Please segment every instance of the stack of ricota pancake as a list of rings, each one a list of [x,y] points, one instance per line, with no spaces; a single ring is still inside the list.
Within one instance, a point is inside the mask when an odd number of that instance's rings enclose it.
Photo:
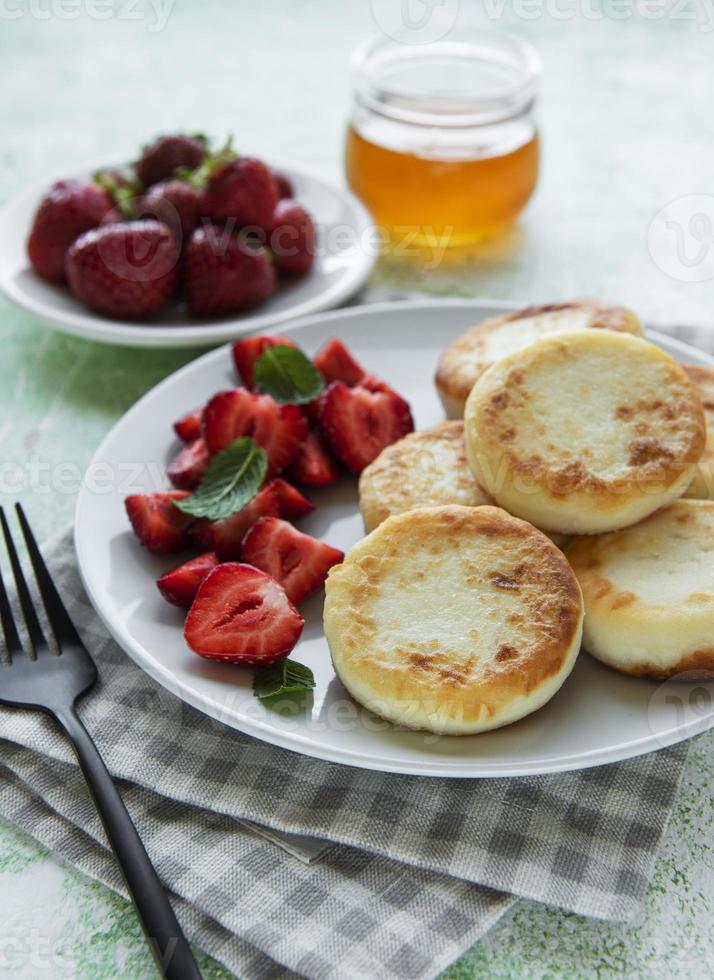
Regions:
[[[644,338],[638,318],[626,308],[587,301],[536,307],[483,321],[445,348],[436,370],[436,386],[450,420],[395,442],[362,472],[358,491],[367,535],[328,576],[324,626],[336,672],[353,698],[380,716],[409,727],[450,734],[477,733],[513,722],[545,704],[569,677],[581,643],[590,654],[624,674],[658,678],[706,676],[714,670],[714,500],[714,436],[708,438],[706,421],[714,416],[714,370],[680,364]]]

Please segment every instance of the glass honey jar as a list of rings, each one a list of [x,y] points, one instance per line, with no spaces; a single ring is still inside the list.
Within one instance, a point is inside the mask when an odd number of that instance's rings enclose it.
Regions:
[[[474,245],[505,232],[523,209],[536,186],[539,164],[539,140],[533,113],[540,70],[540,59],[530,46],[508,36],[484,31],[421,45],[404,44],[382,35],[359,46],[353,57],[354,107],[346,135],[345,162],[348,183],[395,246],[408,240],[418,245],[432,245],[436,241],[453,248]]]

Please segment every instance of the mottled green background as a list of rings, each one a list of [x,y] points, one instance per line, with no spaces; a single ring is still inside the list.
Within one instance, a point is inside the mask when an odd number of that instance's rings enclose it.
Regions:
[[[663,274],[647,251],[647,228],[660,207],[684,195],[713,193],[714,0],[691,4],[543,0],[543,4],[509,4],[506,13],[490,20],[479,4],[462,0],[458,16],[529,38],[538,46],[546,65],[540,111],[545,161],[540,187],[510,248],[473,264],[425,273],[385,261],[376,272],[377,281],[443,293],[541,301],[587,294],[613,297],[631,305],[652,323],[714,324],[713,281],[690,284]],[[217,136],[233,131],[239,148],[302,164],[340,180],[341,136],[349,105],[348,51],[364,36],[378,29],[369,0],[213,0],[204,3],[174,0],[162,30],[149,3],[111,0],[99,9],[88,0],[0,1],[0,200],[10,196],[28,181],[64,169],[68,175],[97,155],[131,156],[146,137],[173,127],[201,129]],[[631,925],[602,924],[525,902],[449,972],[449,977],[504,976],[686,977],[711,974],[714,951],[712,904],[712,739],[706,735],[693,743],[682,789],[641,918]],[[47,332],[32,318],[0,302],[0,502],[23,498],[41,537],[71,522],[79,475],[112,422],[151,385],[196,355],[196,351],[130,351],[90,344]],[[129,905],[64,867],[13,828],[0,826],[0,977],[145,978],[153,971]],[[375,2],[380,22],[391,22],[398,2]],[[207,977],[226,975],[206,962]]]

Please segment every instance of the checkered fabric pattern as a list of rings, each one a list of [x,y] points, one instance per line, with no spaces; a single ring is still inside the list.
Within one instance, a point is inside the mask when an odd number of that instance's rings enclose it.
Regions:
[[[593,916],[622,920],[637,913],[677,787],[687,747],[683,745],[608,767],[545,777],[501,780],[444,780],[383,774],[325,763],[270,746],[216,723],[161,689],[112,642],[83,593],[69,531],[43,550],[71,615],[99,667],[100,685],[82,702],[81,715],[121,790],[161,877],[171,891],[188,933],[199,945],[246,979],[300,974],[312,978],[418,978],[434,976],[471,945],[522,895]],[[119,891],[124,890],[69,745],[44,715],[0,709],[0,813],[82,870]]]

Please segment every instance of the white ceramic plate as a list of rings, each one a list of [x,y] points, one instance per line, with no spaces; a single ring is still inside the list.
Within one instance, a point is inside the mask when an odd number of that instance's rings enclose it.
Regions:
[[[671,744],[714,725],[713,687],[660,684],[617,674],[583,653],[561,691],[540,711],[509,727],[473,737],[436,737],[392,727],[354,705],[334,675],[322,630],[321,595],[305,603],[306,628],[293,657],[313,668],[317,683],[312,706],[294,715],[280,715],[251,696],[249,670],[200,659],[186,647],[182,634],[183,614],[160,598],[154,582],[176,559],[151,557],[138,543],[129,529],[122,502],[127,493],[165,488],[164,465],[179,448],[171,434],[171,422],[221,388],[235,384],[228,349],[222,348],[199,358],[154,388],[117,423],[96,453],[77,504],[76,545],[81,571],[90,599],[116,640],[142,668],[171,692],[220,721],[269,742],[322,759],[383,771],[449,777],[509,776],[569,770],[621,760]],[[441,347],[480,319],[512,307],[502,304],[455,301],[420,301],[368,306],[307,319],[289,326],[292,336],[311,354],[329,337],[339,335],[365,366],[396,386],[411,402],[418,430],[444,418],[431,380]],[[312,494],[318,509],[299,526],[345,551],[362,536],[355,480],[346,478],[340,485]],[[714,360],[687,346],[651,333],[650,338],[682,361],[712,365]]]
[[[335,307],[352,295],[368,277],[375,259],[374,227],[366,210],[351,193],[303,170],[271,161],[271,166],[288,177],[294,185],[296,198],[312,213],[318,231],[317,258],[311,274],[293,283],[283,284],[278,293],[259,308],[241,315],[203,321],[190,319],[178,303],[169,303],[156,317],[143,323],[113,320],[93,313],[64,287],[52,286],[33,274],[26,256],[26,242],[37,205],[49,186],[56,180],[69,176],[66,172],[49,177],[15,197],[0,210],[0,290],[12,301],[40,319],[49,327],[92,340],[126,346],[179,347],[222,343],[246,333],[265,330],[287,319],[303,316]],[[116,161],[103,160],[85,168],[85,177],[101,167],[116,166]]]

